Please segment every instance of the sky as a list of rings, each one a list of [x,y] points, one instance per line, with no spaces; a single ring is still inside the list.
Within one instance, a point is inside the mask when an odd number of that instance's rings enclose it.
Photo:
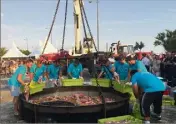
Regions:
[[[154,47],[153,44],[158,33],[165,31],[167,29],[172,30],[176,29],[176,0],[99,0],[99,11],[100,43],[100,50],[106,50],[106,42],[110,46],[111,43],[116,42],[120,40],[122,44],[130,44],[134,45],[136,41],[138,42],[142,41],[145,45],[143,51],[147,51],[164,52],[164,49],[161,47]],[[3,47],[11,48],[13,40],[20,48],[25,49],[27,48],[27,42],[30,50],[35,49],[39,44],[39,40],[44,41],[48,35],[50,26],[52,21],[56,6],[58,0],[1,0],[1,42]],[[65,1],[61,0],[61,1],[57,16],[52,35],[52,42],[55,47],[59,49],[61,48],[63,30],[65,5]],[[73,0],[69,0],[68,9],[67,22],[66,33],[66,37],[64,47],[65,49],[69,49],[74,46],[74,36],[73,13]],[[96,0],[92,0],[92,3],[89,3],[88,0],[84,0],[86,12],[92,33],[96,42]]]

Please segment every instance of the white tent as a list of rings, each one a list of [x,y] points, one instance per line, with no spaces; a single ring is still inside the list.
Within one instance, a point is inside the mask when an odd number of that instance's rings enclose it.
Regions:
[[[12,46],[12,48],[8,50],[8,52],[3,56],[1,57],[4,58],[17,58],[28,57],[25,55],[21,52],[20,51],[17,47],[15,43],[13,41]]]
[[[29,56],[31,57],[35,56],[33,57],[38,58],[40,56],[41,52],[40,51],[40,47],[35,47],[37,48],[34,48]]]
[[[56,48],[49,42],[48,42],[44,52],[44,54],[54,53],[58,52]],[[42,53],[45,43],[46,42],[40,42],[42,41],[39,42],[40,48],[40,52]]]

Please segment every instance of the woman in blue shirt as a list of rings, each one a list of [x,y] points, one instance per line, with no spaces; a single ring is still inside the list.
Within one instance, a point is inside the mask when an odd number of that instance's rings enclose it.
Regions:
[[[128,76],[129,67],[128,63],[125,62],[125,57],[123,56],[119,56],[118,61],[115,62],[115,69],[116,71],[119,75],[120,80],[126,80]]]
[[[68,66],[68,70],[67,70],[69,78],[75,79],[82,78],[82,72],[83,70],[82,65],[79,61],[78,59],[74,59],[76,60]]]
[[[114,79],[118,82],[119,82],[119,78],[117,73],[115,73],[115,67],[111,64],[109,60],[108,59],[104,61],[105,65],[103,65],[100,73],[98,77],[99,79],[103,74],[104,73],[105,74],[105,78],[112,80]]]
[[[15,97],[13,98],[14,110],[14,114],[16,115],[20,114],[18,112],[19,103],[18,102],[20,91],[20,87],[21,85],[25,86],[25,82],[24,81],[26,77],[27,69],[27,68],[31,68],[33,62],[31,59],[27,60],[24,62],[24,65],[19,66],[17,70],[15,72],[11,77],[8,82],[9,87],[10,85],[11,96]]]

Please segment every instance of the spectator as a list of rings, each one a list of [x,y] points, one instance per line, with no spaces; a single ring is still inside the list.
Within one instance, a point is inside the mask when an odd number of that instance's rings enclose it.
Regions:
[[[155,55],[155,57],[152,64],[152,73],[157,76],[159,77],[160,75],[160,69],[161,61],[159,57],[159,55]]]
[[[146,54],[143,54],[143,56],[142,61],[145,66],[147,70],[148,72],[150,68],[150,61]]]

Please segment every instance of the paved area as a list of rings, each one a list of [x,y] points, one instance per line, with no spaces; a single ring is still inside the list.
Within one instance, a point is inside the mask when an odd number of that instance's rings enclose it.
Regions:
[[[13,115],[13,106],[12,102],[7,102],[9,103],[5,103],[1,104],[0,120],[1,123],[26,123],[22,120],[19,120],[18,118]],[[172,106],[173,107],[169,106],[165,106],[163,107],[162,120],[158,122],[157,123],[176,123],[176,107]],[[157,121],[153,121],[155,124],[156,122]]]
[[[0,89],[1,95],[0,94],[1,99],[0,112],[0,123],[26,123],[22,120],[19,120],[18,118],[13,115],[13,111],[12,96],[11,98],[10,94],[7,84],[7,79],[2,79],[4,80],[0,80],[0,85],[1,85]],[[162,116],[162,120],[160,122],[156,122],[159,123],[176,123],[176,106],[168,106],[164,105],[163,108]],[[153,123],[157,123],[155,122],[157,121],[153,121]]]

